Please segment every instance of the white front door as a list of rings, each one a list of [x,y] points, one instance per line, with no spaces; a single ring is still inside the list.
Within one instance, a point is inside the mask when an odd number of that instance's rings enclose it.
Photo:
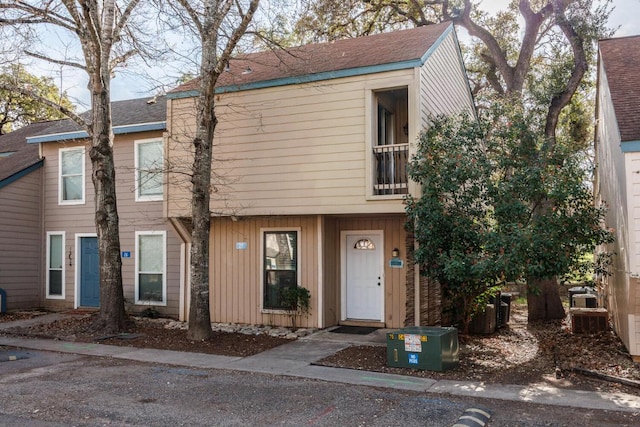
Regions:
[[[383,307],[384,286],[383,251],[383,231],[344,231],[342,235],[342,266],[343,288],[342,320],[358,320],[383,321],[384,316]]]

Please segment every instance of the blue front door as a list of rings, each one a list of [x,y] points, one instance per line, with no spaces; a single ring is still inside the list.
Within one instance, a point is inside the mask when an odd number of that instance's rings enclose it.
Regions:
[[[97,237],[82,237],[80,240],[80,306],[87,307],[99,307],[100,299],[99,258]]]

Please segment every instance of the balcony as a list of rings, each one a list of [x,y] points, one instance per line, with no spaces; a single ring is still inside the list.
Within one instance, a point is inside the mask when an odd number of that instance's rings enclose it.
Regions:
[[[373,151],[375,164],[374,175],[374,195],[399,195],[408,193],[408,179],[406,166],[408,162],[408,143],[396,144],[374,146]]]

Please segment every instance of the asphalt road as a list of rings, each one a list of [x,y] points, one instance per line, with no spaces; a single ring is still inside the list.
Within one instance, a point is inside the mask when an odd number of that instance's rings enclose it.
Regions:
[[[456,423],[465,410],[472,407],[485,407],[493,413],[488,426],[640,426],[640,414],[589,410],[486,399],[456,397],[371,387],[349,385],[296,378],[232,371],[194,369],[113,359],[7,348],[0,347],[0,426],[325,426],[450,426]]]

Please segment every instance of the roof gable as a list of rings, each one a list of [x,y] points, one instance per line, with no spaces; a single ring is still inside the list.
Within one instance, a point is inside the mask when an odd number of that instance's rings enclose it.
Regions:
[[[627,37],[603,40],[599,42],[602,65],[606,73],[610,92],[617,121],[622,141],[635,141],[640,140],[640,99],[640,73],[636,70],[640,69],[640,36]]]
[[[411,29],[335,41],[328,43],[313,44],[282,50],[273,50],[237,56],[230,61],[224,73],[219,76],[216,87],[218,92],[225,92],[322,80],[398,69],[413,68],[424,64],[430,53],[453,29],[453,24],[446,22]],[[198,80],[194,79],[169,92],[168,98],[192,97],[198,88]]]

